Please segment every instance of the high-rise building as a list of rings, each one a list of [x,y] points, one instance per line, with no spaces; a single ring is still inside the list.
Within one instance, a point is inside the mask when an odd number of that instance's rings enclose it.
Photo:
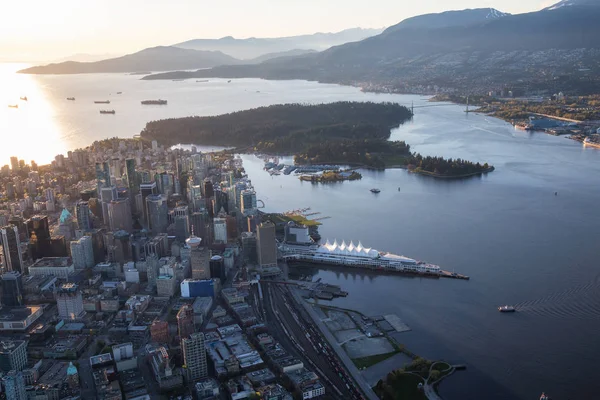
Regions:
[[[161,195],[149,195],[146,199],[146,204],[148,215],[148,229],[155,234],[166,232],[168,224],[168,209],[166,199]]]
[[[189,219],[187,215],[176,215],[174,220],[175,230],[176,236],[178,240],[183,241],[190,236],[190,232]]]
[[[153,254],[147,256],[146,260],[147,268],[147,277],[149,286],[157,286],[157,278],[159,274],[159,259],[157,255]]]
[[[134,196],[138,191],[139,186],[136,169],[136,163],[135,159],[126,159],[126,168],[127,180],[129,191],[130,196]]]
[[[208,373],[206,355],[204,333],[194,333],[188,338],[182,338],[181,345],[184,359],[184,363],[188,374],[188,379],[193,382],[194,382],[207,377]]]
[[[212,181],[208,178],[206,178],[203,183],[203,187],[204,197],[208,199],[209,198],[213,198],[214,196],[214,190]]]
[[[54,256],[54,252],[52,248],[52,244],[49,227],[48,218],[47,216],[35,215],[27,221],[27,228],[30,239],[30,246],[32,250],[32,255],[35,260],[44,257]]]
[[[224,283],[226,276],[225,266],[224,262],[224,258],[218,255],[211,257],[209,265],[210,265],[210,278],[215,279],[217,278],[220,279],[222,285]]]
[[[227,243],[228,239],[227,230],[227,218],[214,218],[213,222],[214,230],[214,242],[219,243]]]
[[[76,216],[79,229],[85,231],[92,229],[92,225],[90,215],[89,203],[86,201],[79,201],[76,205]]]
[[[201,247],[191,248],[190,256],[191,270],[193,279],[210,279],[210,252],[206,249]]]
[[[204,208],[204,212],[195,212],[191,214],[190,219],[190,230],[197,236],[201,238],[206,245],[210,243],[208,235],[209,231],[207,228],[209,224],[208,218],[209,220],[208,214]]]
[[[97,229],[94,229],[83,233],[87,236],[91,237],[92,241],[92,245],[94,254],[94,263],[97,264],[105,261],[105,256],[106,250],[103,235],[101,230]]]
[[[11,167],[12,172],[16,172],[20,170],[19,163],[19,161],[17,157],[10,157]]]
[[[2,305],[10,307],[18,307],[23,306],[23,296],[24,292],[21,273],[17,271],[10,271],[3,274],[1,278],[2,280]]]
[[[18,371],[9,371],[2,379],[2,385],[3,383],[6,399],[13,400],[26,400],[28,399],[26,391],[25,381],[22,372]]]
[[[4,340],[0,342],[0,371],[7,373],[12,370],[21,371],[27,366],[27,342],[23,340]]]
[[[22,272],[23,264],[23,259],[19,234],[18,228],[13,225],[9,225],[0,229],[0,242],[2,246],[5,270]]]
[[[122,199],[120,200],[114,200],[108,203],[108,210],[109,226],[112,231],[117,231],[122,230],[127,232],[131,232],[132,228],[132,224],[131,209],[128,199]]]
[[[82,236],[79,240],[70,242],[70,247],[71,255],[74,267],[77,270],[81,270],[87,268],[91,268],[95,266],[94,257],[94,252],[92,240],[91,236]]]
[[[151,195],[155,195],[158,193],[157,188],[156,182],[152,182],[150,183],[144,183],[140,184],[140,189],[142,204],[142,210],[139,210],[142,214],[144,222],[147,224],[148,222],[148,211],[147,207],[146,198]]]
[[[277,266],[277,255],[276,232],[275,225],[271,222],[267,222],[260,224],[257,228],[257,248],[258,262],[261,267]]]
[[[172,173],[167,172],[163,172],[155,175],[155,180],[158,184],[158,188],[160,193],[168,197],[169,196],[174,193],[174,177]]]
[[[59,317],[68,320],[76,320],[81,318],[85,313],[83,307],[83,302],[81,293],[78,289],[77,285],[73,283],[63,283],[58,289],[56,295],[57,304]]]
[[[109,225],[109,221],[108,206],[113,200],[117,200],[118,196],[117,188],[114,186],[109,186],[101,189],[100,196],[101,197],[102,215],[103,220],[106,225]]]
[[[257,205],[256,192],[253,190],[245,190],[241,192],[241,209],[242,213],[246,216],[255,214],[257,210]]]
[[[188,304],[183,305],[177,314],[178,335],[182,339],[187,338],[195,332],[194,319],[194,312],[192,306]]]
[[[243,232],[241,237],[242,243],[243,256],[245,261],[250,264],[255,264],[258,262],[257,249],[257,245],[256,234],[252,232]]]
[[[97,192],[99,196],[102,188],[111,186],[110,167],[108,162],[101,163],[96,163],[96,167]]]

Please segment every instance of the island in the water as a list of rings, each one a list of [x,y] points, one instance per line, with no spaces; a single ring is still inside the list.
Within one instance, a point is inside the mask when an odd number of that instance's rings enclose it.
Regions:
[[[410,146],[402,141],[389,141],[392,129],[411,119],[413,115],[410,109],[395,103],[353,102],[337,102],[317,105],[299,104],[276,105],[209,117],[191,117],[168,119],[149,122],[140,134],[143,139],[156,140],[165,145],[174,145],[182,143],[191,143],[203,145],[235,147],[237,152],[256,152],[268,154],[294,155],[296,164],[338,164],[381,169],[389,167],[400,167],[437,177],[460,177],[488,172],[494,168],[489,166],[458,159],[454,160],[426,157],[410,152]]]

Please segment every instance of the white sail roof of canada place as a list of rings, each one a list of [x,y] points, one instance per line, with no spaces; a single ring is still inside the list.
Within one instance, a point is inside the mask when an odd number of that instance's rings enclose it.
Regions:
[[[371,248],[365,248],[360,242],[356,247],[352,241],[350,244],[346,244],[344,240],[341,244],[338,244],[337,239],[333,244],[327,241],[324,245],[320,246],[317,252],[322,253],[326,253],[334,255],[364,257],[375,258],[379,256],[379,252]]]

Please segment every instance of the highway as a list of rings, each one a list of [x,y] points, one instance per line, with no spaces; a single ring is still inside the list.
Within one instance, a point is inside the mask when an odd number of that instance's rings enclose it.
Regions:
[[[333,398],[348,399],[364,399],[362,395],[336,355],[319,333],[315,326],[306,318],[304,311],[299,308],[292,299],[286,287],[262,280],[263,295],[267,317],[269,321],[269,328],[277,328],[282,331],[277,337],[278,341],[282,335],[286,338],[288,343],[281,341],[289,351],[289,344],[296,350],[296,354],[300,353],[305,366],[318,374],[321,378],[329,395]]]

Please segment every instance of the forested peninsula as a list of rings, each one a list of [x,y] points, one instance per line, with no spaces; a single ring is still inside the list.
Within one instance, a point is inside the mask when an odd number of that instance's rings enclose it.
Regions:
[[[392,129],[412,118],[412,110],[395,103],[351,102],[337,102],[317,105],[299,104],[276,105],[209,117],[191,117],[168,119],[149,122],[141,133],[141,137],[146,140],[156,140],[163,145],[170,146],[182,143],[202,145],[233,147],[240,152],[257,152],[284,155],[294,155],[296,164],[345,164],[375,168],[384,168],[392,166],[400,166],[413,169],[417,172],[429,172],[432,176],[440,175],[451,176],[456,169],[457,174],[486,172],[483,167],[463,160],[429,159],[410,152],[410,146],[402,141],[389,141]]]

